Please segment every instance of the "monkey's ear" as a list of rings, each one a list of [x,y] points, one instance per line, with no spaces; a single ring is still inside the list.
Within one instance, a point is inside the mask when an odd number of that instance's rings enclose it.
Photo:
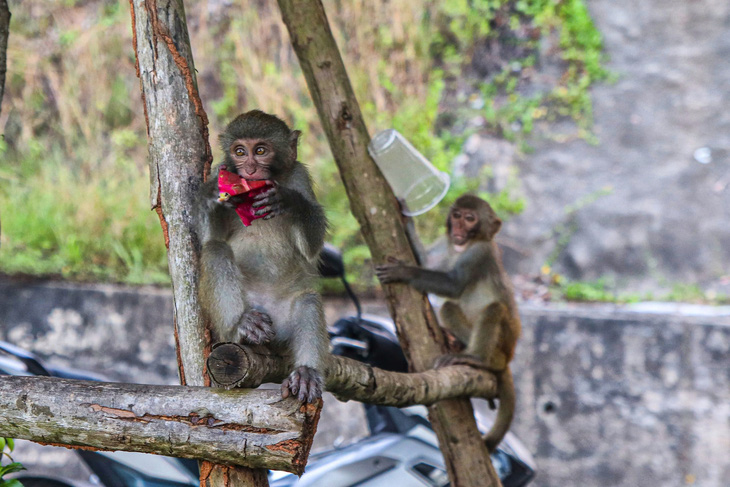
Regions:
[[[503,222],[496,216],[492,221],[488,221],[487,236],[487,240],[492,240],[499,231]]]
[[[290,142],[290,152],[292,161],[296,161],[298,156],[297,151],[298,153],[298,141],[302,131],[297,130],[293,130],[290,135],[289,144]]]

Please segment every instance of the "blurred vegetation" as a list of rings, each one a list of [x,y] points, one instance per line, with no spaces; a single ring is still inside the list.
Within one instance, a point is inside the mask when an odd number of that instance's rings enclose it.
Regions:
[[[607,277],[600,278],[594,281],[565,281],[560,276],[551,275],[552,284],[550,290],[553,299],[573,301],[624,303],[633,303],[645,301],[681,302],[685,303],[725,305],[730,303],[730,296],[710,292],[706,293],[696,284],[673,283],[669,285],[670,291],[658,295],[650,292],[642,293],[623,293],[616,291],[619,287],[614,279]]]
[[[146,135],[132,46],[128,0],[48,0],[44,2],[10,1],[12,19],[8,58],[8,80],[0,118],[5,137],[0,147],[0,210],[3,226],[0,266],[1,272],[55,275],[71,279],[163,284],[168,280],[165,250],[157,216],[149,210]],[[592,119],[589,85],[608,76],[602,66],[601,41],[582,0],[324,0],[325,6],[370,131],[395,127],[441,170],[451,172],[451,163],[468,135],[476,130],[513,140],[528,149],[526,138],[540,125],[548,136],[551,121],[573,118],[577,136],[589,138]],[[304,132],[300,159],[309,165],[331,224],[330,242],[345,251],[345,261],[351,276],[362,285],[372,284],[368,250],[360,236],[321,127],[274,1],[211,0],[187,3],[187,16],[202,98],[211,122],[211,135],[216,161],[221,157],[215,142],[220,129],[236,114],[254,107],[277,114]],[[484,189],[489,172],[471,181],[456,176],[441,209],[418,218],[419,231],[426,242],[442,231],[446,208],[462,191]],[[509,187],[487,196],[503,218],[521,211],[525,203]],[[534,81],[540,64],[556,65],[558,75],[552,83]]]
[[[0,487],[23,487],[23,485],[18,479],[6,479],[5,476],[9,474],[16,473],[26,469],[21,463],[15,462],[10,454],[15,448],[14,440],[11,438],[0,437]],[[3,465],[2,464],[6,456],[10,463]]]

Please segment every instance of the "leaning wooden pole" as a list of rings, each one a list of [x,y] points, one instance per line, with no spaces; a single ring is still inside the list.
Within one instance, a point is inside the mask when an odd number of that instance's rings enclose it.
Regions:
[[[208,119],[198,92],[195,70],[182,0],[130,0],[132,17],[133,39],[147,125],[151,182],[151,206],[159,215],[167,246],[175,309],[175,334],[181,383],[195,386],[210,385],[205,373],[205,355],[209,340],[198,300],[200,242],[193,216],[194,198],[200,185],[209,172],[212,158],[208,137]],[[201,466],[201,487],[268,487],[266,471],[234,468],[203,462]]]
[[[337,46],[331,32],[321,0],[278,0],[282,15],[327,136],[349,198],[352,211],[360,225],[362,233],[370,249],[375,263],[385,262],[388,255],[404,259],[407,263],[415,265],[414,253],[408,242],[397,202],[390,188],[366,151],[370,138]],[[430,407],[430,419],[438,436],[451,482],[452,487],[480,487],[500,485],[474,420],[472,408],[468,399],[444,401]],[[413,371],[422,371],[430,367],[436,357],[446,351],[443,334],[438,327],[431,307],[424,295],[404,285],[387,285],[384,289],[390,311],[395,321],[402,347]]]
[[[7,58],[7,51],[9,35],[9,29],[11,14],[8,5],[7,0],[0,0],[0,107],[1,109],[4,92],[6,74]],[[0,133],[0,137],[5,136]]]
[[[7,53],[9,34],[9,28],[11,15],[7,0],[0,0],[0,108],[3,100],[6,73]]]

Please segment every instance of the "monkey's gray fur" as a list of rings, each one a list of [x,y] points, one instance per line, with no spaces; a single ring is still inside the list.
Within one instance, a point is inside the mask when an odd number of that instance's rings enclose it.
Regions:
[[[321,372],[328,349],[328,340],[320,295],[316,292],[317,264],[327,227],[325,215],[314,194],[308,170],[296,158],[296,148],[299,132],[290,130],[286,124],[275,116],[256,110],[238,116],[231,122],[220,138],[225,158],[202,188],[200,196],[200,233],[202,240],[200,298],[203,309],[211,322],[215,341],[269,343],[272,348],[284,350],[292,355],[294,370],[282,386],[283,398],[290,394],[311,402],[321,396],[323,382]],[[259,197],[253,207],[269,214],[269,219],[256,219],[249,227],[244,227],[230,204],[218,202],[217,175],[222,166],[236,173],[235,155],[232,147],[240,142],[264,145],[275,153],[261,171],[268,171],[268,179],[274,181],[275,188]]]

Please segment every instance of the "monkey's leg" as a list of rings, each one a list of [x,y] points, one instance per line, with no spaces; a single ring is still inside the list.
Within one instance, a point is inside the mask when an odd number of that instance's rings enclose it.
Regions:
[[[471,324],[458,303],[451,301],[447,301],[442,307],[440,311],[440,316],[442,325],[452,332],[462,341],[471,345],[475,338],[475,332]],[[486,365],[480,349],[472,346],[468,346],[457,353],[451,353],[442,356],[437,359],[434,366],[438,368],[450,365],[467,365],[478,368],[485,369]]]
[[[200,296],[202,307],[211,320],[217,340],[237,342],[244,341],[255,344],[270,341],[274,335],[270,317],[264,313],[247,306],[243,275],[235,262],[233,251],[227,243],[219,240],[211,240],[204,244],[201,254],[201,267]]]
[[[504,304],[498,302],[494,302],[489,305],[475,325],[467,347],[466,353],[479,356],[487,365],[489,369],[496,372],[503,370],[507,367],[508,361],[504,353],[499,346],[500,342],[503,338],[503,329],[507,316],[507,310]]]
[[[281,389],[283,398],[293,395],[297,397],[300,401],[313,402],[322,396],[324,380],[321,373],[323,362],[329,348],[325,322],[320,296],[315,293],[305,293],[296,297],[292,305],[292,313],[282,332],[282,338],[289,343],[294,360],[295,369],[282,384]]]
[[[219,240],[211,240],[204,244],[201,253],[201,274],[199,292],[202,308],[211,319],[217,339],[221,341],[237,341],[236,326],[241,318],[246,307],[243,285],[243,277],[234,260],[233,251],[227,243]]]
[[[442,306],[439,312],[441,325],[448,330],[463,343],[466,344],[470,337],[472,327],[459,304],[453,301],[446,301]]]

